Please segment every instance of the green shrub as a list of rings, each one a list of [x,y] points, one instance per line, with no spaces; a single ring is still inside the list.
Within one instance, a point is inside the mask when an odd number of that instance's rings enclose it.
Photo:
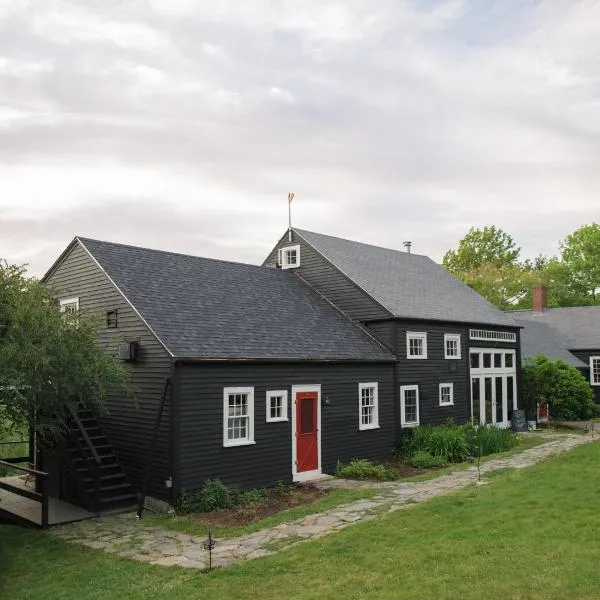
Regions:
[[[360,480],[373,479],[381,481],[391,481],[396,479],[397,475],[394,470],[383,465],[377,465],[366,459],[354,459],[349,463],[344,465],[338,461],[336,472],[337,477]]]
[[[231,493],[231,500],[233,506],[246,506],[255,502],[259,502],[265,499],[267,495],[266,489],[262,488],[258,488],[245,491]]]
[[[430,453],[426,451],[417,451],[412,457],[408,459],[408,463],[414,467],[424,469],[442,467],[446,465],[447,461],[446,457],[442,456],[434,456]]]
[[[420,451],[427,452],[434,456],[444,457],[451,462],[463,462],[470,453],[469,447],[462,427],[452,424],[442,426],[421,426],[413,428],[402,437],[399,443],[399,454],[405,458],[413,456]]]
[[[483,456],[509,450],[518,444],[518,440],[517,436],[507,429],[502,429],[492,425],[485,425],[475,426],[468,424],[462,427],[468,444],[470,454],[474,456],[478,456],[481,447],[481,455]]]
[[[208,512],[217,509],[230,508],[232,505],[232,500],[230,492],[218,478],[213,480],[207,480],[200,491],[182,491],[176,505],[176,511],[181,514],[186,514],[196,512]]]
[[[578,369],[560,360],[551,360],[541,354],[533,358],[529,358],[522,370],[523,391],[528,405],[532,408],[538,402],[547,402],[549,409],[550,417],[555,420],[562,421],[588,419],[594,414],[594,408],[593,393],[587,380]]]

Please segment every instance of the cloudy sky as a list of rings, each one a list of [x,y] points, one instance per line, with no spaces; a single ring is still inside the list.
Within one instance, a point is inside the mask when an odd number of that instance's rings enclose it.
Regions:
[[[293,223],[302,228],[398,248],[409,238],[417,251],[438,260],[474,225],[496,224],[515,236],[526,256],[556,252],[557,242],[579,226],[600,219],[600,2],[571,0],[376,0],[246,0],[0,0],[0,256],[14,263],[29,263],[31,272],[40,276],[75,234],[245,262],[260,262],[287,226],[287,192],[295,192]]]

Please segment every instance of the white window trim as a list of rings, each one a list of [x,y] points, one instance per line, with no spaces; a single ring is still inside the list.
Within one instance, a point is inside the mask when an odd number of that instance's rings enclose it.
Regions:
[[[453,406],[454,404],[453,385],[453,383],[440,383],[439,386],[439,405],[442,406]],[[448,402],[442,402],[442,389],[446,387],[450,387],[450,401]]]
[[[406,331],[406,351],[407,359],[412,360],[424,360],[428,358],[427,341],[427,332],[412,332]],[[417,356],[410,355],[410,339],[421,339],[423,342],[422,346],[423,348],[423,355]]]
[[[266,422],[270,423],[275,422],[281,422],[288,421],[288,394],[287,390],[274,390],[266,392]],[[282,416],[277,418],[271,418],[271,399],[278,396],[282,396]]]
[[[400,413],[401,421],[401,428],[417,427],[420,423],[420,412],[419,407],[420,403],[419,390],[419,385],[407,385],[400,387],[400,399],[401,409]],[[416,390],[416,405],[417,421],[408,423],[405,420],[405,402],[404,391]]]
[[[278,258],[279,264],[282,269],[287,269],[300,267],[300,245],[284,246],[278,250]],[[292,264],[288,263],[286,259],[286,251],[296,251],[296,262]]]
[[[60,302],[60,312],[64,312],[66,311],[66,307],[71,304],[75,304],[76,306],[76,310],[79,311],[79,297],[74,297],[72,298],[61,299]]]
[[[462,355],[461,342],[461,334],[444,334],[444,355],[445,359],[454,360],[460,360]],[[452,355],[448,355],[447,350],[447,341],[457,341],[457,350],[458,354],[456,356]]]
[[[255,444],[254,437],[254,387],[227,387],[223,389],[223,447],[231,447]],[[228,440],[228,403],[230,394],[248,394],[248,438],[237,440]]]
[[[358,383],[359,424],[359,430],[380,429],[378,418],[379,416],[378,405],[378,382],[373,382],[369,383]],[[372,388],[373,388],[373,419],[371,424],[362,424],[362,390]]]
[[[600,361],[600,356],[590,356],[590,385],[593,386],[600,386],[600,380],[598,381],[594,381],[593,365],[594,361]]]
[[[516,343],[516,334],[512,332],[490,330],[474,329],[469,329],[469,336],[471,340],[488,341],[496,341],[510,343]]]

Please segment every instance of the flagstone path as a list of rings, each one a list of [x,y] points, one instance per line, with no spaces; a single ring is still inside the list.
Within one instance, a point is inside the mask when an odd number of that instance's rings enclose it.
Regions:
[[[303,541],[321,537],[344,528],[353,523],[367,521],[383,514],[406,508],[436,496],[446,495],[477,482],[478,472],[476,465],[429,480],[420,482],[363,482],[338,479],[327,476],[314,483],[323,488],[375,488],[381,490],[380,494],[365,500],[361,500],[247,535],[218,541],[213,553],[213,567],[225,567],[240,561],[269,555]],[[114,515],[52,528],[48,532],[64,540],[154,565],[174,566],[204,570],[208,568],[208,554],[203,545],[203,538],[157,528],[146,524],[144,520],[136,521],[133,513]],[[549,456],[592,441],[592,435],[554,434],[537,434],[549,439],[547,443],[506,458],[492,459],[481,465],[481,474],[500,469],[529,467]]]

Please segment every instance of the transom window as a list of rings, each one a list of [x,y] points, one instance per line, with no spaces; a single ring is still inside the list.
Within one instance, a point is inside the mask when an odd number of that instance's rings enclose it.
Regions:
[[[417,385],[400,386],[401,416],[401,427],[414,427],[419,425],[419,389]]]
[[[79,298],[78,297],[65,299],[60,300],[60,312],[70,315],[74,315],[78,314],[79,310]]]
[[[600,356],[591,356],[590,359],[590,385],[600,385]]]
[[[453,399],[453,383],[443,383],[439,385],[439,402],[440,406],[446,406],[454,404]]]
[[[513,343],[516,342],[516,334],[512,332],[497,331],[491,330],[470,329],[469,334],[471,340],[492,341],[509,342]]]
[[[288,394],[286,390],[278,390],[276,391],[267,391],[266,396],[266,421],[269,422],[288,421],[287,413],[288,403]]]
[[[360,416],[359,427],[360,430],[378,428],[378,383],[359,383],[359,412]]]
[[[224,388],[224,446],[234,446],[254,443],[254,388],[250,387],[246,388]]]
[[[444,337],[445,359],[461,359],[461,338],[460,334],[445,334]]]
[[[282,269],[294,268],[300,266],[300,245],[293,245],[295,246],[290,246],[279,249],[278,253],[279,255],[279,263]]]
[[[407,332],[406,336],[407,344],[407,359],[427,359],[427,334],[422,332]]]

